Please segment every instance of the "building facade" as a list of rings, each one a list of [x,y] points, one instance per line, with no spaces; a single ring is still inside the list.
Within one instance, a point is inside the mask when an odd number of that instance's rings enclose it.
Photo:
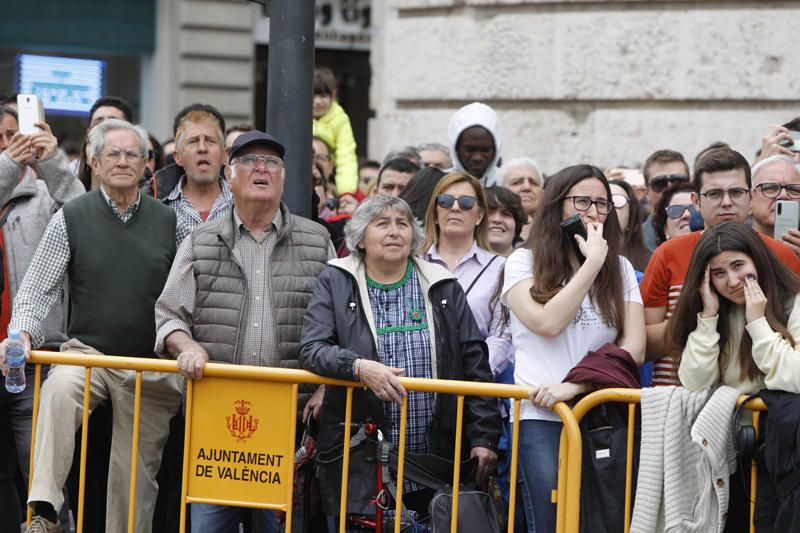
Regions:
[[[769,124],[780,124],[800,114],[800,62],[797,58],[794,27],[800,18],[798,2],[743,1],[561,0],[390,0],[373,4],[372,83],[370,103],[376,114],[370,125],[370,153],[376,157],[392,147],[422,141],[447,142],[446,126],[451,113],[462,105],[478,99],[496,108],[502,121],[505,160],[523,155],[535,157],[549,174],[575,162],[591,162],[600,166],[639,165],[654,150],[668,147],[682,151],[688,160],[713,141],[725,140],[751,160]]]

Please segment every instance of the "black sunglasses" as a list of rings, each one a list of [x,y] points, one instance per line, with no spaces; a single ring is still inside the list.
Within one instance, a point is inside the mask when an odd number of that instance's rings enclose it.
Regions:
[[[687,209],[692,214],[693,207],[691,204],[687,205],[679,205],[675,204],[677,205],[672,205],[666,208],[666,214],[669,218],[674,219],[679,219]]]
[[[467,211],[473,208],[476,202],[476,197],[469,195],[461,196],[457,198],[448,194],[439,194],[437,197],[437,203],[440,208],[449,209],[457,202],[461,210]]]
[[[689,176],[682,174],[672,174],[670,175],[661,175],[653,177],[649,181],[649,185],[653,192],[659,193],[664,191],[668,186],[677,183],[689,181]]]

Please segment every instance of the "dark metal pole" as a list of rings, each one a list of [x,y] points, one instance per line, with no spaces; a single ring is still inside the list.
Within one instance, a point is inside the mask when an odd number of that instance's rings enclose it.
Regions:
[[[292,213],[306,217],[310,217],[312,192],[311,164],[314,46],[314,0],[270,0],[269,5],[269,42],[268,65],[267,131],[286,146],[285,163],[286,176],[283,199]]]

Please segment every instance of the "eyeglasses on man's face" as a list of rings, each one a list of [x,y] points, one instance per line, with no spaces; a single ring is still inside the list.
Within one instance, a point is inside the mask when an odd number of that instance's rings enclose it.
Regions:
[[[238,165],[245,169],[250,170],[255,169],[260,162],[264,163],[266,169],[270,172],[279,172],[283,167],[283,162],[279,157],[274,156],[243,155],[245,156],[238,157],[234,162],[234,164]]]
[[[739,203],[746,200],[749,196],[749,189],[738,187],[734,187],[726,190],[722,189],[712,189],[703,193],[700,193],[700,196],[704,196],[711,204],[717,204],[721,203],[726,195],[730,198],[731,202],[735,203]]]
[[[139,152],[135,151],[114,150],[102,154],[102,157],[110,161],[119,162],[124,159],[127,161],[135,162],[144,158],[144,155]]]
[[[754,187],[760,190],[761,194],[765,197],[770,199],[780,197],[781,191],[785,189],[788,197],[794,199],[800,199],[800,184],[792,184],[782,185],[778,183],[762,183]]]
[[[609,214],[613,205],[612,202],[606,199],[601,199],[593,200],[589,197],[585,196],[566,196],[564,200],[572,200],[575,209],[580,212],[588,211],[593,204],[596,207],[597,213],[605,215]]]
[[[663,175],[655,176],[649,179],[649,186],[653,192],[659,193],[664,191],[668,185],[672,185],[676,183],[688,182],[689,178],[686,174],[671,174],[669,175]]]

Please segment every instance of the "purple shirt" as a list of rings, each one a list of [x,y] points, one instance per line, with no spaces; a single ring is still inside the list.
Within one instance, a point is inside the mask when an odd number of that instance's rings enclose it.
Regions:
[[[465,292],[472,285],[472,287],[467,295],[467,299],[481,334],[486,338],[489,354],[489,361],[492,372],[496,376],[514,361],[514,352],[508,327],[498,332],[501,316],[501,304],[498,299],[492,311],[488,305],[497,288],[505,267],[506,258],[483,249],[473,240],[472,247],[458,262],[453,272]],[[447,262],[438,254],[437,245],[433,244],[423,258],[429,262],[441,265],[449,270]],[[480,274],[478,281],[473,284]]]

